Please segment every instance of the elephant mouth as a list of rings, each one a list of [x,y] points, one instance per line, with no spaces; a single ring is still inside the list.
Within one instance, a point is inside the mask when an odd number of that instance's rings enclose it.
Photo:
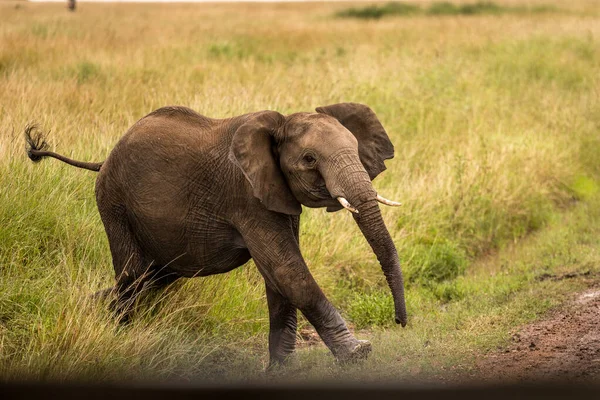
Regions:
[[[315,188],[308,190],[308,194],[313,197],[314,200],[318,200],[331,199],[332,197],[324,184],[323,186]]]
[[[324,182],[318,185],[310,184],[306,181],[298,174],[294,174],[300,188],[302,192],[304,192],[309,199],[313,201],[320,201],[332,199],[332,197],[327,188]]]

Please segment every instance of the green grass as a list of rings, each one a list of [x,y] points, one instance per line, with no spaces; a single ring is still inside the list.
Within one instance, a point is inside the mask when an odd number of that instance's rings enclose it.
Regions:
[[[353,7],[336,12],[336,16],[344,18],[373,19],[379,19],[386,16],[413,16],[417,15],[434,16],[452,16],[463,15],[467,16],[482,15],[521,14],[536,14],[557,12],[556,6],[548,5],[540,5],[531,7],[503,5],[488,1],[482,1],[471,3],[456,4],[451,2],[433,2],[423,7],[419,5],[403,2],[391,2],[381,5],[370,5],[363,7]]]
[[[418,11],[413,18],[373,24],[331,16],[347,8],[345,4],[176,4],[87,4],[68,14],[62,5],[28,4],[19,9],[0,4],[3,21],[0,33],[0,222],[0,379],[180,380],[220,382],[355,379],[363,381],[436,380],[451,368],[471,369],[473,358],[505,343],[513,328],[537,318],[585,286],[585,279],[557,281],[537,279],[544,274],[598,271],[600,154],[600,23],[586,1],[575,1],[547,13],[514,12],[475,14],[457,24],[454,18]],[[262,278],[252,263],[225,275],[185,280],[155,297],[146,295],[131,326],[119,327],[102,304],[92,302],[88,295],[113,283],[110,253],[93,195],[95,175],[49,159],[34,165],[25,156],[22,130],[32,120],[50,130],[51,149],[80,160],[101,161],[121,136],[139,118],[162,105],[183,104],[211,117],[226,117],[264,109],[292,113],[342,101],[362,102],[373,108],[388,131],[397,153],[373,184],[383,196],[403,202],[402,208],[383,208],[383,214],[400,254],[406,279],[409,326],[404,330],[394,324],[392,301],[377,261],[348,213],[304,209],[301,225],[301,248],[316,281],[360,337],[372,340],[374,355],[362,365],[338,366],[323,345],[301,347],[289,366],[266,376],[262,370],[267,361],[268,317]],[[496,2],[501,9],[522,7],[512,2]]]
[[[421,10],[419,6],[407,3],[390,2],[380,6],[374,5],[366,6],[362,8],[351,8],[340,11],[335,14],[339,17],[348,17],[364,19],[378,19],[385,16],[392,15],[414,15],[421,12]]]

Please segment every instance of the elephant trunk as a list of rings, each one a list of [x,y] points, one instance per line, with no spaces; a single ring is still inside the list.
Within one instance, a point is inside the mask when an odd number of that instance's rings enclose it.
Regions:
[[[385,276],[393,297],[395,308],[395,319],[396,323],[405,326],[407,322],[407,317],[404,293],[404,287],[403,278],[398,255],[392,239],[384,223],[377,201],[374,196],[373,199],[356,206],[358,210],[358,214],[352,214],[361,231],[376,255]]]
[[[393,297],[395,308],[395,321],[404,327],[407,322],[407,317],[404,293],[404,283],[397,250],[384,222],[378,205],[377,194],[373,188],[369,176],[356,156],[346,153],[335,157],[331,166],[324,174],[327,187],[333,198],[344,197],[358,212],[352,214],[358,226],[374,252],[382,268]]]

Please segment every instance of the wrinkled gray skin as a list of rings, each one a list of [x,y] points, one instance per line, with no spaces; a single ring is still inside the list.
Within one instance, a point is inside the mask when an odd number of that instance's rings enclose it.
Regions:
[[[184,107],[167,107],[156,110],[136,123],[117,144],[104,163],[98,163],[95,169],[73,160],[72,164],[99,171],[96,187],[97,204],[109,240],[116,276],[117,310],[127,315],[131,307],[131,300],[142,287],[162,287],[181,277],[205,276],[227,272],[253,259],[265,281],[270,320],[269,348],[271,364],[282,362],[295,349],[297,309],[303,313],[338,360],[345,361],[365,357],[370,350],[370,343],[355,339],[338,312],[327,299],[308,270],[299,248],[299,218],[302,204],[309,207],[328,207],[329,212],[342,209],[336,198],[343,195],[360,213],[352,215],[380,262],[394,298],[397,324],[406,324],[403,283],[397,251],[383,222],[371,180],[385,169],[384,160],[393,157],[393,147],[383,127],[371,109],[354,102],[317,108],[317,113],[298,113],[285,116],[273,111],[263,111],[227,119],[210,119]],[[58,156],[53,153],[36,151],[34,146],[29,157]]]

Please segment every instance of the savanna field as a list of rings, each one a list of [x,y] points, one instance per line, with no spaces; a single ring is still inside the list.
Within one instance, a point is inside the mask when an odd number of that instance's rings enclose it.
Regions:
[[[64,5],[0,1],[0,379],[127,381],[144,379],[212,382],[321,381],[356,379],[364,381],[450,381],[455,374],[476,373],[475,360],[507,344],[513,330],[561,306],[571,294],[587,289],[600,269],[600,7],[596,1],[507,1],[446,3],[412,2],[409,6],[383,3],[237,4],[80,4],[73,14]],[[409,324],[403,329],[394,323],[392,298],[376,258],[348,212],[303,209],[300,244],[309,267],[322,289],[361,339],[370,339],[374,349],[368,361],[339,366],[306,321],[301,317],[297,352],[288,365],[266,374],[268,318],[263,279],[251,262],[229,274],[181,281],[155,296],[144,296],[132,324],[120,326],[102,303],[90,299],[91,294],[114,284],[114,276],[108,244],[93,196],[96,173],[77,169],[50,158],[34,165],[26,156],[23,129],[32,121],[47,132],[51,150],[79,160],[102,161],[133,122],[164,105],[185,105],[209,117],[224,118],[269,108],[286,114],[349,100],[367,104],[378,114],[395,147],[395,156],[374,183],[379,194],[403,202],[403,207],[381,209],[400,255],[406,282]],[[567,274],[574,279],[544,279]]]

